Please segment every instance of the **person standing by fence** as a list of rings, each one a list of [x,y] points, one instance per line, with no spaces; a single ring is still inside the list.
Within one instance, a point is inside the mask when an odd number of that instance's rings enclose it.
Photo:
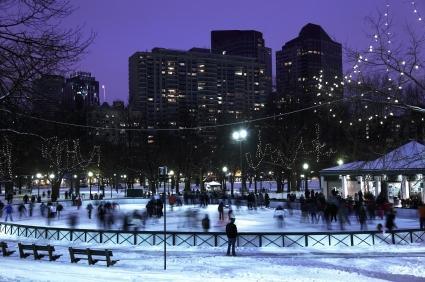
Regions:
[[[236,256],[235,249],[237,234],[238,234],[236,225],[234,224],[235,220],[234,216],[233,218],[231,218],[229,223],[226,226],[226,234],[228,238],[228,245],[227,252],[227,256],[230,256],[230,248],[232,251],[232,255],[235,256]]]

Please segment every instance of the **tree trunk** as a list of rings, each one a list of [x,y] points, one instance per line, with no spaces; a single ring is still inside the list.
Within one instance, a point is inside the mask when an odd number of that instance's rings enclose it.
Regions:
[[[184,186],[184,191],[186,192],[190,192],[191,189],[190,185],[191,181],[191,177],[189,176],[188,175],[185,179]]]
[[[53,181],[52,186],[51,200],[52,202],[56,202],[60,195],[60,185],[61,181]]]

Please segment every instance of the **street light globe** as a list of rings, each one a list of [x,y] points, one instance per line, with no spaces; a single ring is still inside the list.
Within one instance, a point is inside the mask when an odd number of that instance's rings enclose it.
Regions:
[[[306,163],[303,164],[303,169],[306,170],[309,168],[309,165]]]
[[[93,177],[93,172],[89,171],[88,174],[89,177]]]
[[[125,173],[123,176],[124,179],[128,177],[127,176]]]
[[[236,132],[233,132],[232,137],[234,140],[239,140],[240,136],[240,133],[238,131],[234,131]]]
[[[343,160],[342,159],[338,159],[337,162],[338,165],[340,166],[344,164]]]
[[[77,177],[78,176],[74,174],[73,176],[75,180]]]
[[[169,171],[169,176],[173,176],[174,175],[174,171],[172,170]]]
[[[227,166],[223,166],[222,170],[225,174],[228,170]]]
[[[41,179],[43,177],[41,173],[37,173],[36,176],[36,178]]]
[[[50,179],[54,179],[55,177],[55,175],[54,174],[50,174],[49,177]]]
[[[240,137],[241,139],[245,139],[247,136],[247,131],[245,129],[241,129],[239,132]]]

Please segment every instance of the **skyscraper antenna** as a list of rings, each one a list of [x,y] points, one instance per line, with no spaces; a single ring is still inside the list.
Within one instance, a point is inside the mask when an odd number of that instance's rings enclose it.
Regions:
[[[106,89],[105,85],[102,85],[103,93],[103,102],[106,102]]]

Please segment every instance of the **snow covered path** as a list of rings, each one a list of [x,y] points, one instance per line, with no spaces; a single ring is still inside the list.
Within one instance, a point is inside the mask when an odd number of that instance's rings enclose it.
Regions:
[[[30,258],[20,260],[15,253],[10,257],[0,257],[1,270],[0,275],[0,281],[150,281],[203,281],[207,280],[216,281],[394,281],[425,281],[425,270],[422,266],[425,262],[425,246],[402,246],[333,248],[324,250],[316,248],[273,248],[261,249],[237,248],[238,257],[226,257],[224,248],[179,248],[174,247],[167,251],[167,270],[163,270],[163,251],[161,247],[112,247],[115,259],[121,260],[114,266],[109,268],[101,264],[89,267],[84,261],[74,265],[70,263],[66,245],[56,245],[57,252],[64,255],[56,262],[42,261],[35,261]],[[0,237],[0,239],[7,239],[13,247],[17,241],[12,238]],[[86,244],[80,247],[97,247]]]

